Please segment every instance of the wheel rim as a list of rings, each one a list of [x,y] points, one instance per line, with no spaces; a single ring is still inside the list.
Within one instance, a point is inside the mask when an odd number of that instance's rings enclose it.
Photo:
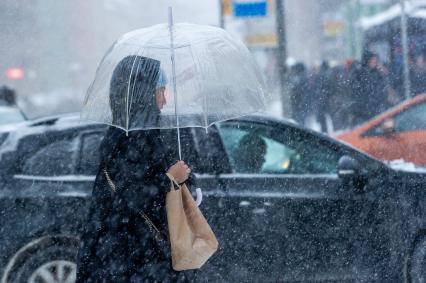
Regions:
[[[51,261],[44,264],[36,269],[31,275],[27,283],[74,283],[76,280],[76,264],[72,262],[63,260],[58,260],[54,261]]]

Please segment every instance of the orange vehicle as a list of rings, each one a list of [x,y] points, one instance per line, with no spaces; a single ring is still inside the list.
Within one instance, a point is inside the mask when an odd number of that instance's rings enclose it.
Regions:
[[[360,149],[381,160],[397,160],[399,159],[419,165],[426,165],[426,93],[404,102],[377,116],[352,130],[337,135],[336,138],[351,144],[355,147]]]

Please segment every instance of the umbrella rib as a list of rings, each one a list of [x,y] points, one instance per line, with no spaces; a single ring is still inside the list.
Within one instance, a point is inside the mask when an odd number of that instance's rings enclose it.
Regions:
[[[179,159],[182,160],[181,148],[180,131],[179,127],[178,108],[177,93],[176,84],[176,80],[175,59],[174,45],[173,36],[173,20],[172,7],[169,7],[169,23],[170,45],[171,54],[172,70],[172,78],[174,95],[175,107],[176,124],[178,143],[178,147]]]
[[[207,117],[208,113],[207,106],[207,99],[206,92],[204,91],[200,92],[203,93],[203,108],[204,126],[207,132],[208,125],[208,121]],[[191,50],[191,55],[193,59],[194,62],[197,62],[196,67],[197,69],[201,69],[202,64],[201,63],[198,57],[194,57],[192,47]],[[198,85],[199,89],[201,89],[201,85]],[[202,74],[202,72],[199,73]],[[204,77],[203,78],[204,80]]]
[[[134,93],[134,91],[136,83],[134,81],[133,83],[132,90],[130,100],[130,102],[127,108],[128,108],[128,113],[130,113],[132,105]],[[136,70],[136,74],[138,74],[140,66],[142,65],[139,63]],[[137,53],[137,55],[139,55],[139,51],[143,48],[140,48]],[[141,59],[138,60],[141,61]],[[135,60],[136,62],[136,57]]]
[[[128,135],[129,127],[129,102],[130,86],[131,78],[136,61],[137,57],[136,56],[133,62],[132,67],[130,72],[129,77],[127,88],[126,105],[126,135]]]

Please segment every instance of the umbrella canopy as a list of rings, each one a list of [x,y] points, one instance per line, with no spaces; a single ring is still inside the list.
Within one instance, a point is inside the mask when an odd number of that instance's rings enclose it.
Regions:
[[[162,24],[129,32],[116,41],[105,55],[98,68],[95,78],[88,91],[81,115],[82,120],[98,122],[115,126],[127,131],[160,128],[198,127],[207,127],[216,122],[254,113],[264,109],[267,100],[263,79],[250,53],[243,43],[228,34],[225,30],[215,27],[183,23],[172,25]]]

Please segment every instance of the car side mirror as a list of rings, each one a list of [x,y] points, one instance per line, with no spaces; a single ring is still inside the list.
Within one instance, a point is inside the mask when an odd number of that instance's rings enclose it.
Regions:
[[[381,131],[385,137],[391,137],[396,132],[395,127],[395,120],[392,118],[387,118],[389,119],[385,119],[380,126]]]
[[[352,157],[345,155],[339,159],[338,164],[338,174],[339,178],[345,179],[357,177],[360,171],[360,165],[358,161]]]
[[[342,181],[344,186],[353,189],[357,192],[363,192],[368,179],[362,173],[362,169],[360,163],[354,158],[348,155],[344,155],[339,159],[338,164],[338,176]]]

